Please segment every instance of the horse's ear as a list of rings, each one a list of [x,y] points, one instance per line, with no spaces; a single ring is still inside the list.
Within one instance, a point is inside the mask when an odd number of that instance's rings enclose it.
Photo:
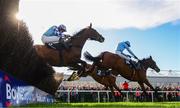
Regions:
[[[150,59],[152,59],[152,56],[150,56]]]
[[[92,24],[91,22],[89,28],[92,28]]]

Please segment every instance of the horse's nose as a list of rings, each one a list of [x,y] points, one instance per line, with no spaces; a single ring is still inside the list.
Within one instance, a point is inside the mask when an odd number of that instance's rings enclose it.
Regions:
[[[155,69],[157,70],[155,71],[160,72],[160,69],[158,68]]]
[[[105,38],[103,37],[99,40],[102,42],[104,42]]]

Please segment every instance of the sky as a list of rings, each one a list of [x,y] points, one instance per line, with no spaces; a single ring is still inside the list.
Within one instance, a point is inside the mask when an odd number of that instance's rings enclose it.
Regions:
[[[20,0],[20,7],[18,15],[20,18],[26,22],[30,32],[33,36],[34,44],[42,44],[41,40],[41,36],[50,26],[55,25],[64,24],[67,28],[68,34],[72,34],[79,31],[81,29],[87,27],[91,23],[96,30],[105,37],[105,42],[101,43],[93,41],[87,41],[83,49],[83,52],[86,51],[90,52],[94,57],[104,51],[114,52],[117,46],[118,42],[129,40],[131,43],[131,49],[139,59],[145,58],[151,55],[158,65],[162,71],[159,73],[162,75],[167,75],[170,73],[162,70],[175,70],[173,75],[180,74],[180,0]],[[55,67],[55,71],[68,73],[65,68],[59,68]],[[148,74],[152,74],[157,75],[153,72]]]

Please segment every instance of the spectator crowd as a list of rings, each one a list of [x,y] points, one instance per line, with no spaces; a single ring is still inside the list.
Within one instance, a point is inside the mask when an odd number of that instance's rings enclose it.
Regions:
[[[103,85],[96,83],[87,82],[81,83],[65,82],[61,84],[58,90],[62,91],[61,92],[57,91],[57,99],[59,99],[64,102],[66,102],[68,101],[68,97],[70,98],[69,102],[97,102],[99,97],[100,102],[113,101],[112,99],[112,95],[110,91],[106,89]],[[115,97],[115,101],[139,101],[137,102],[146,101],[152,101],[152,97],[154,101],[180,101],[180,86],[174,86],[170,84],[168,85],[157,86],[154,88],[158,91],[158,95],[159,96],[155,97],[155,94],[151,92],[152,90],[148,87],[146,87],[147,95],[146,95],[142,92],[140,87],[135,87],[129,86],[129,83],[125,81],[125,82],[120,84],[119,87],[122,91],[122,94],[115,90],[114,93]]]

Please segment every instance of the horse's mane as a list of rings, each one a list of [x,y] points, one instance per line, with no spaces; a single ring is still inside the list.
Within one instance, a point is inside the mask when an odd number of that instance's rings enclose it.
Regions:
[[[150,56],[145,58],[144,57],[141,61],[140,59],[140,62],[144,62],[143,63],[147,61],[149,58],[150,60]]]
[[[81,35],[79,34],[83,34],[81,33],[85,31],[84,30],[88,29],[86,28],[81,29],[79,32],[77,32],[74,34],[73,35],[71,38],[71,39],[75,39],[79,37]]]

